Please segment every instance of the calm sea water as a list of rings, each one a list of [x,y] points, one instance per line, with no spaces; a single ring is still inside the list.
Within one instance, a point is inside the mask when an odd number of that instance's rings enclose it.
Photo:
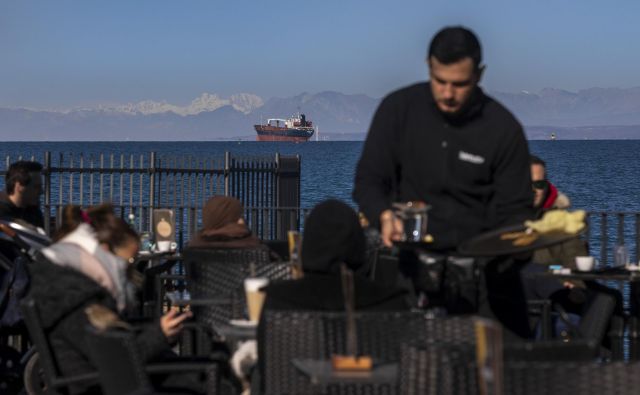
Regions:
[[[226,150],[235,155],[269,155],[277,152],[287,155],[302,155],[302,207],[309,207],[326,198],[333,197],[352,203],[351,194],[355,166],[361,152],[363,142],[310,142],[306,143],[232,142],[71,142],[64,143],[28,142],[24,143],[4,143],[0,145],[0,157],[4,158],[8,154],[41,157],[45,151],[83,154],[115,153],[136,154],[154,151],[160,155],[165,154],[190,155],[197,158],[222,156]],[[640,141],[617,141],[530,141],[530,151],[547,162],[549,177],[554,184],[571,198],[574,208],[582,208],[592,211],[640,211]]]

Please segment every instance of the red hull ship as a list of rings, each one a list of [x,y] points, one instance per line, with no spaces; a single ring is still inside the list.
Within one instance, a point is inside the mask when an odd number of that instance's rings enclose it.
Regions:
[[[315,130],[311,121],[307,121],[304,114],[300,114],[297,116],[286,119],[268,119],[267,124],[253,125],[257,133],[257,141],[292,141],[296,142],[303,141],[307,141],[312,137],[315,132]]]

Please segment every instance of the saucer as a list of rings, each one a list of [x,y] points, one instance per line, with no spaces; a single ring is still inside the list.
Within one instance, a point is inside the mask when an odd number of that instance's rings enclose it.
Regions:
[[[244,320],[238,319],[234,319],[229,321],[230,325],[241,327],[247,327],[251,328],[253,327],[257,327],[258,323],[257,321]]]

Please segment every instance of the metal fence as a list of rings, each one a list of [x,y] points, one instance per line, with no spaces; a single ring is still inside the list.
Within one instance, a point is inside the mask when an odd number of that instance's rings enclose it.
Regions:
[[[32,157],[6,156],[5,166],[0,172],[0,187],[4,188],[4,176],[10,163],[20,159],[35,160],[43,164],[44,189],[43,206],[45,217],[45,228],[49,232],[59,223],[63,207],[69,203],[85,207],[110,201],[122,217],[128,219],[132,214],[135,227],[140,231],[151,231],[152,211],[157,208],[174,209],[176,216],[176,238],[182,246],[201,225],[201,208],[209,197],[216,195],[236,196],[246,207],[248,224],[259,237],[265,239],[284,239],[288,229],[298,229],[301,221],[300,200],[300,157],[279,155],[246,157],[237,157],[228,152],[221,155],[207,158],[186,156],[158,156],[155,152],[133,155],[100,154],[96,155],[70,154],[45,152],[42,158]]]
[[[0,166],[0,188],[4,188],[4,175],[10,163],[20,159],[36,160],[44,165],[44,190],[43,205],[47,231],[53,229],[58,222],[62,207],[67,204],[76,204],[84,207],[110,201],[124,219],[134,213],[136,228],[140,231],[150,231],[152,210],[156,208],[169,208],[175,210],[178,243],[185,243],[201,225],[201,208],[209,197],[222,194],[237,197],[245,205],[245,217],[250,227],[258,237],[265,239],[285,239],[287,229],[301,229],[307,209],[300,208],[300,157],[275,154],[268,156],[235,156],[228,152],[208,158],[187,156],[158,156],[155,152],[134,155],[112,154],[83,155],[45,152],[42,157],[7,156]],[[640,259],[640,212],[613,212],[591,211],[589,215],[590,230],[586,236],[592,254],[599,258],[601,266],[612,264],[614,247],[621,242],[625,244],[634,263]]]

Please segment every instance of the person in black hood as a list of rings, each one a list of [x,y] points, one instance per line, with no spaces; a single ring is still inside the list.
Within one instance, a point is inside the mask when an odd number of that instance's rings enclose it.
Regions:
[[[364,234],[355,211],[347,205],[337,200],[327,200],[315,206],[306,220],[301,255],[304,278],[297,280],[291,280],[276,282],[267,286],[264,310],[308,310],[341,311],[345,309],[340,274],[340,267],[342,263],[355,272],[354,281],[356,310],[403,310],[409,308],[406,292],[398,288],[388,288],[377,285],[360,273],[366,269],[366,246]]]
[[[362,212],[373,226],[379,227],[383,244],[389,247],[402,236],[402,225],[392,214],[391,207],[394,202],[422,201],[431,206],[428,231],[434,239],[429,248],[445,255],[455,252],[461,243],[484,232],[503,226],[522,223],[533,216],[528,146],[522,126],[506,108],[483,92],[479,85],[484,69],[480,43],[474,33],[464,27],[446,27],[436,34],[431,42],[427,58],[430,80],[393,92],[382,100],[375,114],[356,169],[353,197]],[[486,266],[486,287],[491,308],[504,324],[524,336],[528,335],[526,307],[520,284],[518,264],[494,262]],[[480,307],[486,307],[484,293],[480,293]]]
[[[364,276],[361,272],[366,266],[366,248],[365,237],[356,212],[343,202],[331,199],[316,205],[306,219],[301,254],[303,274],[303,279],[281,281],[270,284],[264,289],[266,297],[262,312],[275,310],[282,311],[293,310],[316,311],[344,311],[345,307],[340,272],[342,263],[355,272],[354,281],[355,311],[398,311],[409,310],[410,306],[407,291],[397,288],[381,287]],[[264,361],[264,350],[260,340],[264,338],[264,327],[261,320],[258,329],[258,362]]]

